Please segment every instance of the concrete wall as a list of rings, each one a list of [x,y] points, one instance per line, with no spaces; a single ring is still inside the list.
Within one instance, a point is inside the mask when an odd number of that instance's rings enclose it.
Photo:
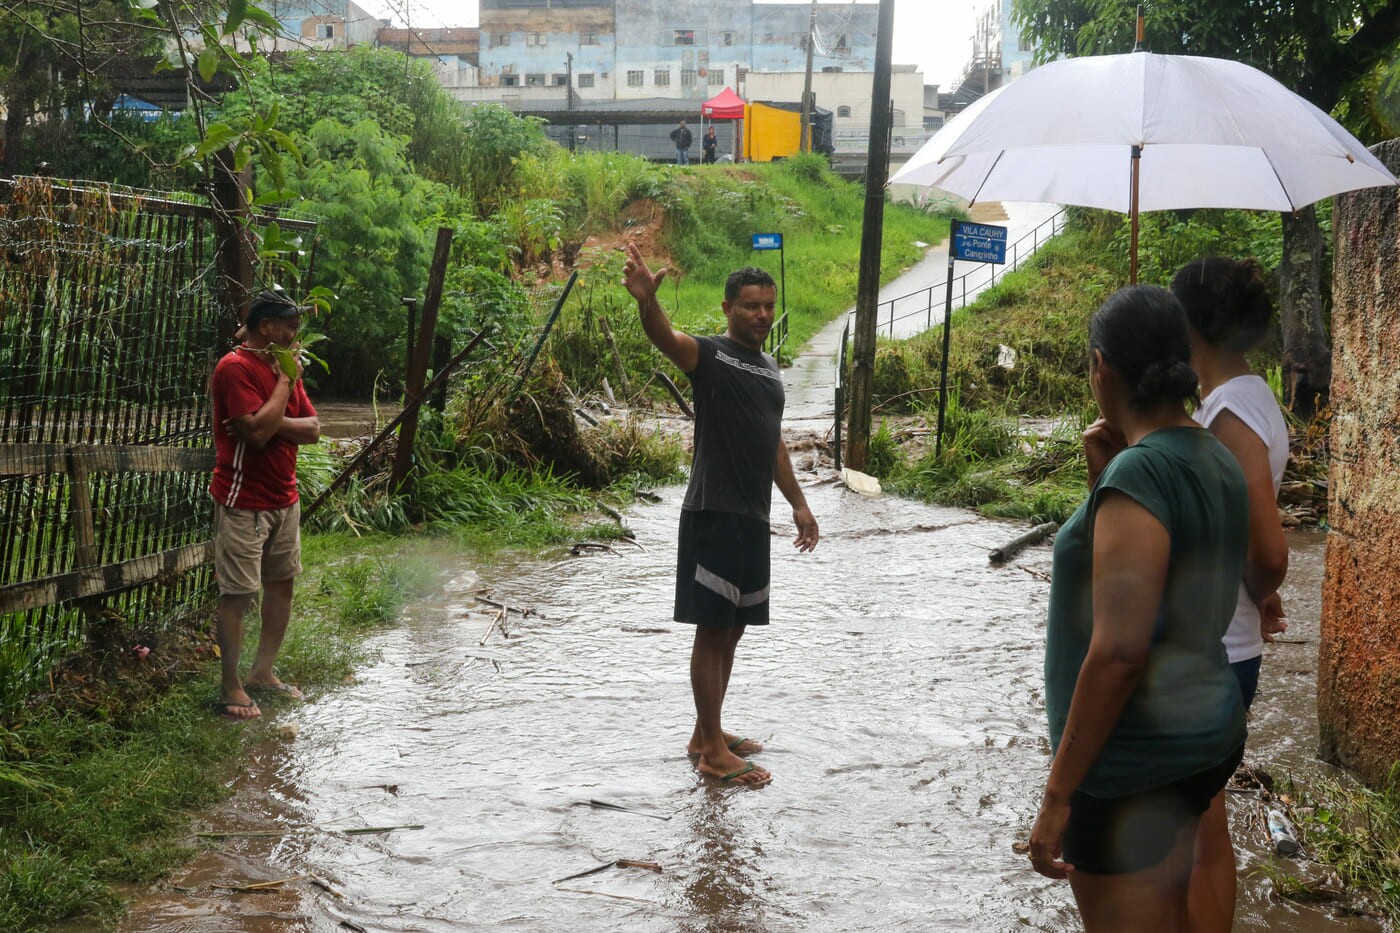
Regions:
[[[1373,188],[1337,197],[1334,214],[1332,429],[1329,486],[1329,521],[1318,672],[1318,704],[1321,756],[1341,764],[1372,786],[1383,782],[1400,756],[1400,190]],[[1392,171],[1400,171],[1400,140],[1391,140],[1373,150]]]

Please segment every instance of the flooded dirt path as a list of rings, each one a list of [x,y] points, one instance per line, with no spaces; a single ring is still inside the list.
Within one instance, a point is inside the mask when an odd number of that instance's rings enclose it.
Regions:
[[[786,509],[775,508],[774,624],[742,641],[726,708],[726,726],[767,743],[758,760],[776,779],[763,790],[718,787],[699,776],[683,751],[693,717],[686,672],[691,629],[669,621],[679,486],[627,514],[639,544],[579,557],[551,555],[453,574],[443,599],[373,639],[379,658],[348,684],[256,726],[265,736],[232,800],[208,816],[211,829],[278,832],[277,836],[218,839],[188,870],[139,899],[122,929],[134,931],[457,930],[869,930],[1066,931],[1078,929],[1068,887],[1036,876],[1012,844],[1026,836],[1049,760],[1040,682],[1050,549],[1034,548],[1009,567],[990,567],[987,552],[1024,529],[952,509],[857,496],[811,472],[800,473],[824,536],[813,555],[795,554]],[[1270,649],[1247,758],[1280,774],[1317,774],[1313,704],[1322,536],[1294,534],[1288,601],[1292,642]],[[1240,930],[1376,930],[1376,924],[1275,900],[1257,866],[1267,842],[1249,823],[1250,801],[1232,799],[1242,851]],[[535,612],[488,633],[495,612],[475,600],[476,594]],[[285,878],[297,879],[269,892],[231,893],[225,887]],[[657,867],[618,867],[566,881],[559,880],[622,858]],[[340,830],[405,825],[424,827],[353,836]]]

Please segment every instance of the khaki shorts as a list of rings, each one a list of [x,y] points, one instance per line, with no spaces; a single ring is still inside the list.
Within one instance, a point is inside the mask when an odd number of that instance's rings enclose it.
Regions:
[[[300,518],[299,502],[278,510],[251,510],[225,507],[215,502],[214,564],[216,581],[222,596],[241,596],[259,593],[265,583],[291,580],[301,573],[299,524]]]

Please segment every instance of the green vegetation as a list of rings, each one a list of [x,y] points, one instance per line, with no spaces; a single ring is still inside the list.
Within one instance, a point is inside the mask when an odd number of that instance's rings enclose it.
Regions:
[[[876,417],[889,421],[872,437],[870,470],[893,492],[923,500],[975,508],[996,517],[1063,521],[1084,497],[1086,473],[1078,436],[1098,415],[1086,379],[1087,320],[1107,296],[1128,280],[1126,222],[1120,215],[1074,209],[1068,229],[1041,249],[1031,262],[1001,280],[969,307],[953,314],[949,360],[949,394],[941,455],[934,453],[942,340],[941,327],[906,340],[880,342],[875,359]],[[1164,285],[1183,263],[1205,254],[1252,255],[1267,264],[1281,259],[1279,219],[1274,215],[1239,212],[1200,211],[1144,215],[1139,279]],[[1294,450],[1290,479],[1313,479],[1326,468],[1322,447],[1326,429],[1326,413],[1318,422],[1293,424]],[[1280,365],[1277,331],[1255,353],[1255,368],[1267,373]],[[1328,230],[1329,211],[1321,210],[1322,226]],[[1325,503],[1315,498],[1313,509],[1325,509]]]
[[[1395,770],[1382,788],[1374,790],[1349,782],[1323,776],[1312,780],[1305,786],[1289,781],[1281,800],[1307,851],[1320,862],[1333,868],[1346,888],[1364,893],[1392,923],[1400,920],[1400,787]],[[1316,886],[1276,865],[1271,873],[1282,895],[1305,901],[1334,899],[1336,892],[1316,890]]]

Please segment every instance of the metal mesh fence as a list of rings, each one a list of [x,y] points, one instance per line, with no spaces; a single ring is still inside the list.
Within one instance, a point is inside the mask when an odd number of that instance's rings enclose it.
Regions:
[[[208,205],[32,179],[0,182],[0,707],[33,689],[60,658],[81,644],[88,623],[113,614],[141,628],[163,627],[202,608],[210,600],[208,472],[213,462],[207,385],[212,366],[236,327],[217,300],[215,225]]]

